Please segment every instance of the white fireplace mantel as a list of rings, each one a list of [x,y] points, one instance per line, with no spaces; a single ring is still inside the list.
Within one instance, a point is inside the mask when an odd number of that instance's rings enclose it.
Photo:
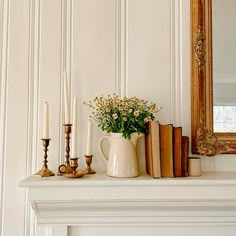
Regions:
[[[154,179],[145,175],[135,178],[128,179],[112,178],[102,174],[91,175],[76,179],[70,179],[58,176],[47,178],[40,178],[33,176],[27,178],[20,183],[20,186],[28,188],[28,198],[37,218],[38,225],[46,224],[51,225],[77,226],[94,225],[147,226],[159,226],[166,227],[182,225],[218,227],[223,226],[229,236],[232,229],[236,230],[236,172],[220,172],[218,173],[205,173],[200,177],[195,177],[167,179]],[[229,233],[226,227],[231,227]]]

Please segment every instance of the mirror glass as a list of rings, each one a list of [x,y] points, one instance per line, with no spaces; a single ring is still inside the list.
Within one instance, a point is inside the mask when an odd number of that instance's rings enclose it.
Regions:
[[[235,11],[236,7],[236,0],[212,0],[212,52],[213,56],[212,60],[213,64],[213,103],[214,107],[213,112],[214,115],[213,120],[214,124],[213,126],[214,132],[236,132],[236,45],[236,32],[235,28],[236,22],[236,15]]]

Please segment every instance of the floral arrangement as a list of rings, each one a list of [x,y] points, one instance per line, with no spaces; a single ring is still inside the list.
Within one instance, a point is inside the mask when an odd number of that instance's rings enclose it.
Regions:
[[[93,111],[90,117],[97,121],[99,126],[103,131],[117,133],[122,133],[122,136],[128,139],[130,139],[132,133],[137,132],[138,134],[142,133],[146,134],[147,132],[145,123],[151,120],[154,120],[154,114],[161,110],[162,108],[157,107],[156,103],[152,102],[150,104],[146,101],[135,97],[119,97],[113,93],[113,96],[109,95],[107,97],[101,96],[95,98],[93,102],[84,102],[84,104],[89,106]]]

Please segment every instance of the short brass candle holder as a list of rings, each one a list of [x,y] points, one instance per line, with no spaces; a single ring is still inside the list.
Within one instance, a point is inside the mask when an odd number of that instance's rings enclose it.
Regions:
[[[65,135],[65,155],[66,161],[65,159],[65,164],[60,165],[58,168],[58,174],[56,175],[61,175],[71,173],[72,171],[72,170],[69,159],[70,159],[70,136],[72,124],[64,124],[63,127],[64,125]]]
[[[85,155],[87,167],[85,171],[85,174],[95,174],[96,173],[91,167],[91,166],[93,155]]]
[[[70,178],[78,178],[83,176],[84,174],[84,172],[82,171],[78,171],[76,170],[78,166],[78,159],[80,158],[73,158],[69,159],[71,160],[71,166],[72,172],[70,173],[65,173],[64,176]]]
[[[47,177],[56,175],[52,172],[52,171],[48,169],[47,160],[47,156],[48,158],[47,154],[49,143],[51,139],[41,139],[43,143],[44,151],[44,157],[43,164],[44,162],[43,166],[40,171],[39,171],[34,175],[41,177]]]

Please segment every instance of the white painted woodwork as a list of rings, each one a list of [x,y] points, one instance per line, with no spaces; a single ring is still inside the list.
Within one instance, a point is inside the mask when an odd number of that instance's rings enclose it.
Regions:
[[[33,209],[34,209],[39,227],[43,233],[39,233],[38,236],[45,235],[45,230],[51,231],[54,226],[68,226],[68,233],[64,232],[63,236],[84,235],[97,235],[99,231],[102,235],[117,234],[122,232],[126,235],[137,230],[137,235],[144,233],[153,232],[160,229],[168,235],[176,231],[180,234],[186,233],[185,228],[187,225],[187,232],[196,231],[200,232],[203,236],[227,233],[227,235],[233,235],[236,225],[236,172],[205,172],[201,177],[173,178],[154,179],[146,175],[142,175],[136,178],[113,178],[101,173],[96,175],[85,176],[80,179],[68,179],[63,177],[41,178],[32,176],[22,181],[19,186],[28,188],[28,198]],[[56,232],[48,234],[51,236],[57,236]]]
[[[69,80],[71,96],[77,95],[79,106],[78,130],[80,166],[84,168],[85,162],[83,156],[86,150],[87,120],[90,110],[81,103],[101,94],[111,94],[115,92],[120,95],[134,95],[155,101],[164,108],[156,117],[163,123],[171,122],[183,126],[183,134],[190,136],[191,129],[190,90],[190,0],[74,0],[70,1],[64,0],[0,0],[0,181],[1,185],[0,198],[0,236],[36,236],[35,231],[41,231],[43,235],[50,235],[55,231],[64,236],[64,232],[70,231],[72,235],[92,235],[96,232],[117,232],[112,225],[110,229],[105,226],[89,228],[82,226],[59,229],[46,224],[39,228],[35,228],[35,216],[28,202],[28,191],[18,187],[18,183],[24,178],[33,174],[42,166],[42,146],[41,142],[43,119],[43,104],[46,100],[50,105],[50,128],[51,140],[49,148],[49,168],[56,172],[57,166],[64,161],[64,136],[62,124],[64,120],[63,93],[63,71],[66,70]],[[220,155],[216,157],[202,157],[203,171],[236,171],[236,164],[235,155]],[[104,134],[94,124],[94,140],[93,144],[94,156],[93,165],[96,170],[105,172],[105,165],[98,153],[97,144],[99,138]],[[144,155],[144,143],[142,139],[139,145],[139,153],[141,169],[145,170]],[[215,226],[210,229],[219,234],[222,229],[229,236],[233,229],[223,227],[219,229]],[[148,233],[151,229],[165,232],[165,228],[153,226],[153,228],[144,228],[139,232]],[[174,230],[182,230],[177,227],[170,230],[166,235]]]

